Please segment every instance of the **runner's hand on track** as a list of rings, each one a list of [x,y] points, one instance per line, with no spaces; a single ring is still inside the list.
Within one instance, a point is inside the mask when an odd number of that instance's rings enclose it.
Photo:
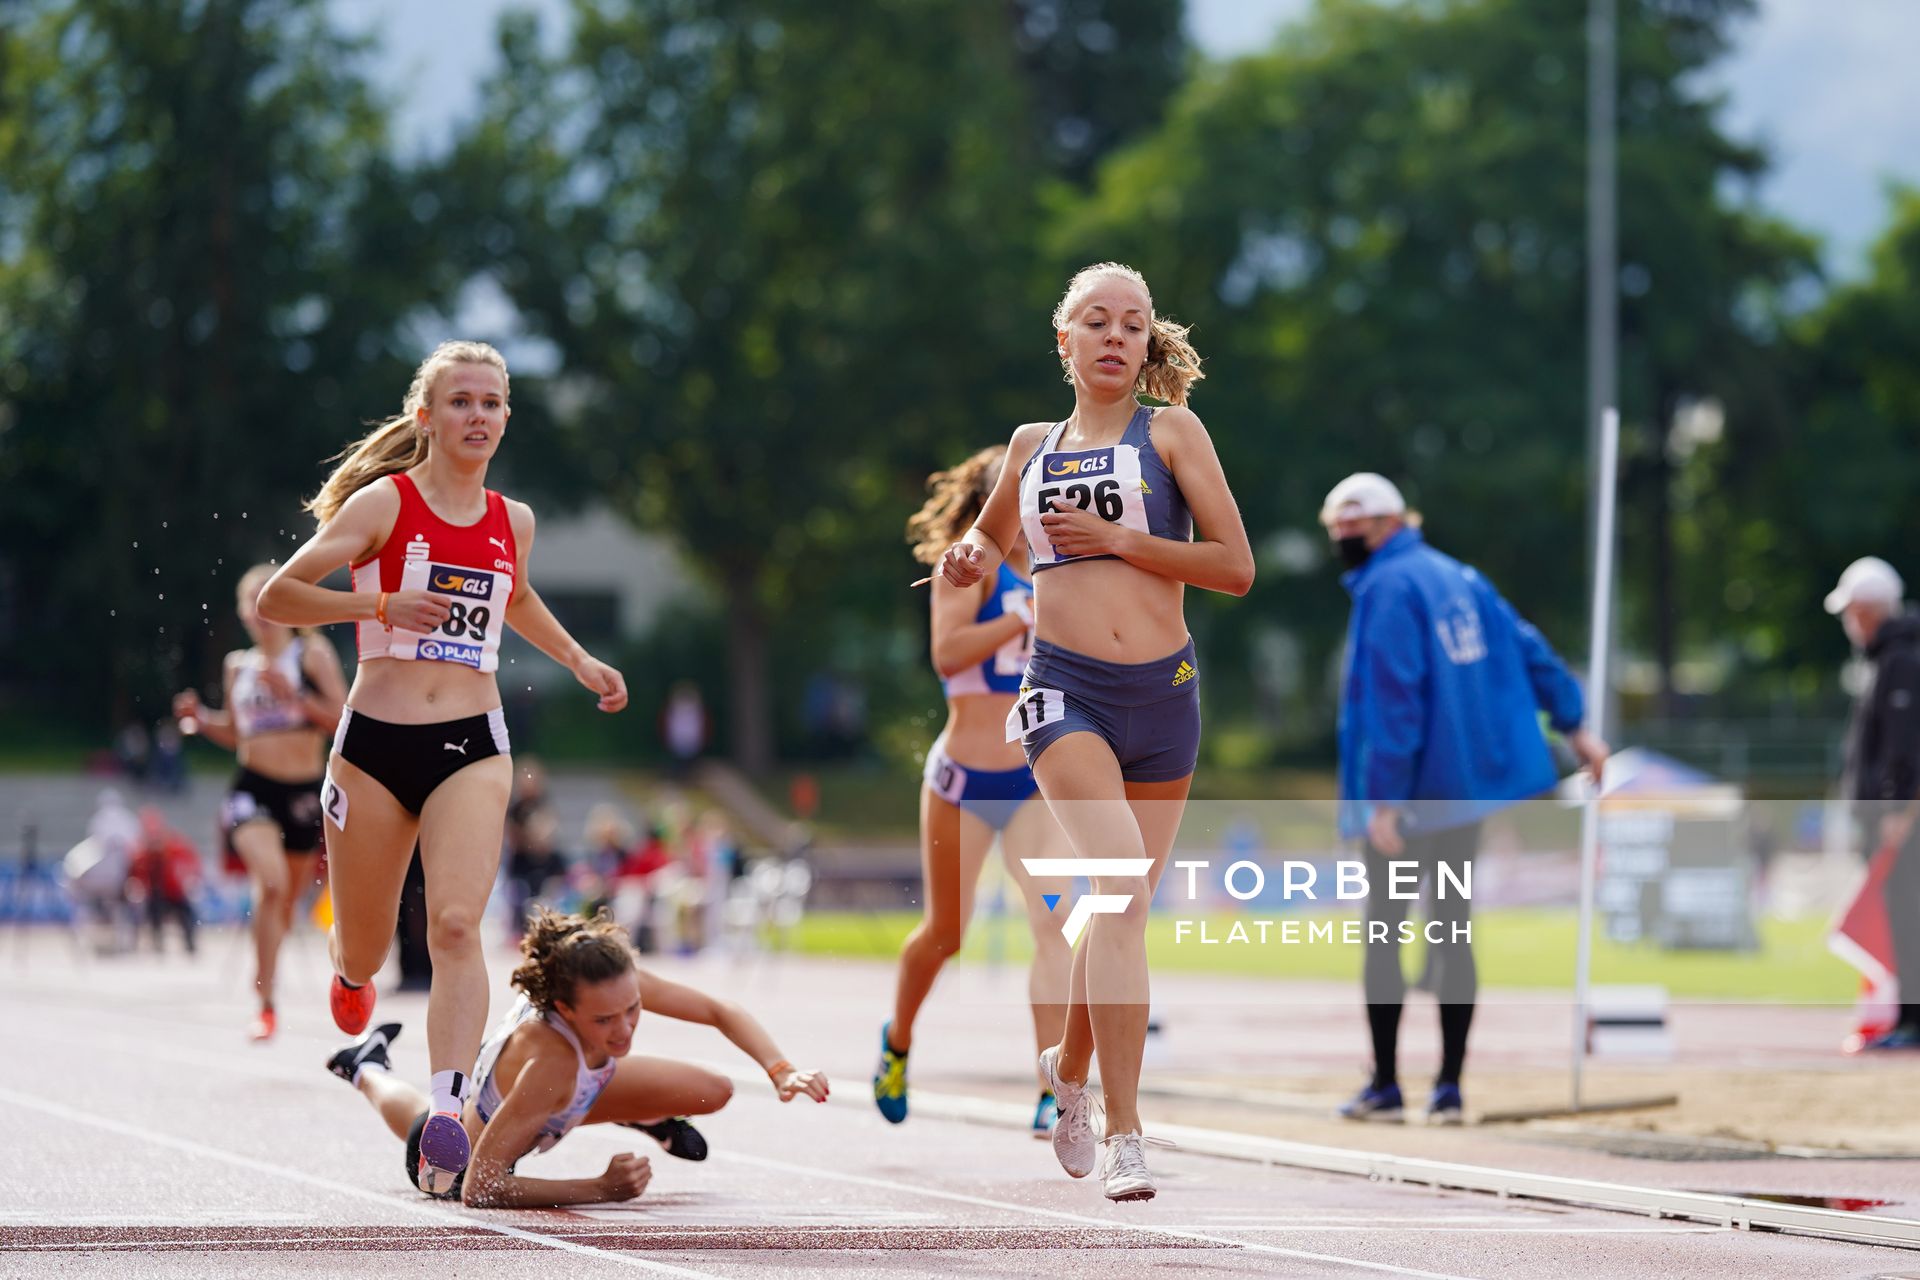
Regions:
[[[650,1183],[652,1172],[648,1158],[630,1153],[622,1153],[612,1157],[606,1170],[597,1181],[606,1201],[622,1201],[634,1199],[642,1194]]]
[[[609,713],[618,712],[627,704],[628,694],[624,679],[619,671],[589,655],[584,655],[573,668],[573,673],[583,686],[599,695],[598,709]]]
[[[981,564],[982,548],[970,542],[963,541],[952,544],[943,555],[939,572],[950,585],[965,588],[977,584],[984,574]]]
[[[389,594],[386,607],[387,624],[392,628],[422,635],[430,633],[447,620],[451,611],[451,602],[447,597],[423,590],[403,590]]]
[[[817,1070],[790,1070],[783,1074],[783,1078],[775,1083],[780,1100],[786,1103],[802,1093],[821,1103],[826,1102],[830,1091],[828,1081],[824,1073]]]
[[[196,691],[189,690],[176,695],[172,703],[172,714],[177,722],[192,720],[197,721],[204,719],[204,709]]]

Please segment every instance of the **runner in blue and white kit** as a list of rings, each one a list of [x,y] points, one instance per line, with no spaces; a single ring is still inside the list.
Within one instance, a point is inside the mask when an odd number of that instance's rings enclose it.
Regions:
[[[1059,1098],[1054,1148],[1068,1174],[1083,1178],[1099,1162],[1108,1198],[1143,1201],[1156,1193],[1145,1165],[1137,1100],[1149,1001],[1145,932],[1148,906],[1173,845],[1199,750],[1199,666],[1182,612],[1186,584],[1240,596],[1250,588],[1255,567],[1245,531],[1206,429],[1184,403],[1200,364],[1183,327],[1156,315],[1143,278],[1130,268],[1106,262],[1077,273],[1053,315],[1058,352],[1075,396],[1074,412],[1063,421],[1022,426],[1009,444],[1006,468],[973,528],[942,557],[941,572],[952,586],[970,587],[993,574],[1023,532],[1031,548],[1036,588],[1036,645],[1006,731],[1022,741],[1040,787],[1079,856],[1109,864],[1093,877],[1096,894],[1125,909],[1094,916],[1075,955],[1071,1009],[1060,1044],[1042,1053],[1041,1066]],[[1101,1062],[1106,1134],[1100,1138],[1085,1083],[1096,1051]],[[1140,393],[1168,403],[1163,409],[1139,404]]]
[[[947,699],[947,722],[927,755],[921,791],[920,818],[925,917],[902,946],[892,1020],[882,1028],[881,1055],[873,1080],[875,1102],[885,1118],[897,1124],[908,1116],[906,1069],[915,1020],[945,962],[959,950],[973,909],[976,884],[995,837],[999,835],[1004,863],[1024,904],[1036,947],[1028,982],[1038,1048],[1054,1043],[1066,1013],[1070,950],[1045,899],[1058,903],[1069,886],[1065,880],[1035,880],[1021,864],[1024,857],[1071,857],[1071,849],[1044,803],[1034,802],[1038,788],[1020,747],[1005,741],[1003,730],[1031,650],[1032,591],[1023,539],[993,576],[965,589],[934,580],[931,607],[931,653]],[[1006,449],[998,444],[928,479],[929,501],[907,524],[916,559],[931,565],[977,517],[1002,468]],[[1057,1109],[1051,1091],[1042,1080],[1033,1126],[1037,1137],[1048,1135]]]

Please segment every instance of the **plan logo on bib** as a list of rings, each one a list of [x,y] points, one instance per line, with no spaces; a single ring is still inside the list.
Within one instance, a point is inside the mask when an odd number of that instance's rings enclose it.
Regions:
[[[1145,877],[1151,869],[1152,859],[1066,857],[1062,858],[1021,858],[1022,865],[1030,875],[1038,877]],[[1062,932],[1070,946],[1076,945],[1094,914],[1122,914],[1134,900],[1131,894],[1090,894],[1075,901],[1062,925]],[[1051,912],[1057,905],[1061,895],[1043,895]]]

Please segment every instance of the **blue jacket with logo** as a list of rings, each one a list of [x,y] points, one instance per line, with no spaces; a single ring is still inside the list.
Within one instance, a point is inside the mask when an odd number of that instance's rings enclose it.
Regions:
[[[1554,786],[1558,776],[1537,718],[1542,710],[1555,730],[1570,733],[1584,720],[1581,688],[1546,642],[1477,571],[1431,548],[1416,528],[1398,531],[1361,566],[1341,578],[1353,599],[1344,666],[1340,727],[1340,833],[1347,838],[1361,835],[1373,804],[1408,808],[1407,830],[1431,830],[1462,825]]]

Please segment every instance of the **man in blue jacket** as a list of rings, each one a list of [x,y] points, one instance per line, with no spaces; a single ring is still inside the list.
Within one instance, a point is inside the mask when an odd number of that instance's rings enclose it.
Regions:
[[[1347,571],[1342,580],[1353,599],[1344,666],[1339,738],[1340,831],[1343,838],[1364,838],[1368,883],[1364,985],[1374,1052],[1374,1078],[1340,1113],[1350,1119],[1400,1120],[1404,1109],[1397,1077],[1397,1035],[1406,988],[1398,949],[1409,902],[1390,896],[1390,861],[1417,863],[1429,882],[1428,973],[1439,1000],[1444,1055],[1426,1113],[1433,1123],[1462,1121],[1460,1078],[1478,989],[1470,940],[1470,903],[1462,890],[1486,815],[1554,787],[1558,774],[1540,726],[1541,713],[1597,778],[1608,747],[1581,727],[1585,708],[1579,686],[1546,642],[1478,572],[1427,545],[1394,484],[1377,474],[1360,472],[1334,486],[1320,516]]]

